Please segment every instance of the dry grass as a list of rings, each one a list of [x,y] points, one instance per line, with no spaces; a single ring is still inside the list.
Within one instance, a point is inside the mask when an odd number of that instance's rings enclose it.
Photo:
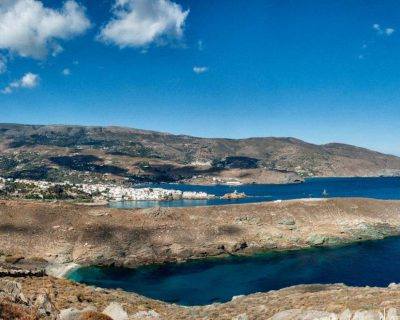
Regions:
[[[97,312],[91,311],[83,313],[80,317],[80,320],[113,320],[108,316]]]
[[[1,301],[0,304],[0,319],[5,320],[37,320],[39,319],[35,311],[35,310],[19,305],[6,301]]]

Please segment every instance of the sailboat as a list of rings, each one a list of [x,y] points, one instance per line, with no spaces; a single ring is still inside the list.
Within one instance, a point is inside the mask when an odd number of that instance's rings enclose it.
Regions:
[[[329,195],[326,189],[324,189],[322,193],[322,196],[327,197]]]

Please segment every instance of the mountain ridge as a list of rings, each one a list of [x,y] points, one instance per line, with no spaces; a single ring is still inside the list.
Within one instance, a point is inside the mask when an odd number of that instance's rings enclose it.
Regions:
[[[156,182],[164,181],[169,182],[183,181],[193,183],[222,183],[227,182],[250,183],[275,183],[296,182],[308,177],[400,175],[400,157],[348,144],[335,142],[317,145],[292,137],[253,137],[241,139],[215,138],[207,138],[114,126],[40,125],[8,124],[0,124],[0,175],[4,177],[58,180],[69,178],[73,180],[99,180],[110,179],[143,182],[151,181]]]

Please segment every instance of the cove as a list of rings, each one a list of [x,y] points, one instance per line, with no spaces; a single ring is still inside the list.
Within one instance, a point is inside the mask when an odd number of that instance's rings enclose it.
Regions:
[[[119,288],[155,299],[188,306],[210,304],[216,302],[225,302],[231,300],[233,296],[279,289],[299,284],[315,284],[342,283],[352,286],[386,286],[392,282],[400,282],[400,237],[393,237],[382,240],[362,242],[340,247],[320,248],[280,252],[273,252],[248,256],[207,259],[182,263],[172,263],[140,267],[135,269],[108,267],[83,267],[69,273],[67,277],[74,281],[105,288]]]
[[[167,189],[174,189],[184,191],[193,191],[204,192],[218,196],[222,196],[235,190],[239,192],[244,192],[248,197],[243,199],[233,200],[222,199],[198,200],[154,201],[134,201],[112,202],[110,206],[116,208],[142,208],[159,206],[166,207],[185,207],[194,206],[223,205],[237,203],[250,203],[267,201],[296,199],[305,198],[322,198],[325,189],[328,197],[359,197],[392,200],[400,200],[400,177],[375,177],[373,178],[316,178],[306,179],[304,183],[292,184],[255,184],[235,186],[217,185],[206,186],[196,185],[174,184],[160,183],[162,184],[146,184],[141,186],[146,187],[157,187]]]

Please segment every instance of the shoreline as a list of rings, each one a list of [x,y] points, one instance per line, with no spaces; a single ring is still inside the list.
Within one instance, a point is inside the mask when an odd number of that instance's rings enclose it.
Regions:
[[[111,209],[105,206],[87,206],[62,202],[50,203],[26,201],[0,201],[0,245],[3,249],[0,260],[8,259],[10,268],[47,268],[47,274],[60,277],[73,268],[88,265],[135,267],[151,264],[204,259],[221,259],[223,255],[244,255],[269,253],[278,251],[309,250],[313,247],[330,246],[348,246],[360,241],[376,240],[400,235],[400,201],[347,198],[327,199],[323,198],[262,203],[207,207],[134,209],[128,210]],[[369,303],[368,309],[382,310],[380,302],[389,301],[386,306],[395,307],[400,299],[400,289],[394,286],[388,288],[350,287],[335,284],[325,285],[301,285],[236,297],[227,302],[198,307],[184,307],[147,298],[134,293],[111,289],[102,289],[72,282],[64,278],[57,279],[47,275],[37,277],[26,277],[0,278],[19,282],[27,294],[36,294],[45,287],[52,293],[56,293],[53,301],[59,310],[72,307],[81,310],[91,306],[101,311],[113,302],[119,303],[129,314],[158,314],[160,319],[236,319],[244,313],[248,319],[268,318],[289,310],[302,308],[340,313],[347,308],[354,312]],[[318,303],[327,299],[337,302],[333,304]],[[375,296],[372,304],[368,294]]]
[[[21,201],[0,201],[0,226],[3,230],[0,240],[4,253],[23,256],[27,258],[35,256],[59,264],[72,262],[83,265],[111,265],[134,267],[155,263],[195,260],[207,257],[220,257],[226,255],[245,255],[268,251],[306,248],[314,246],[326,246],[380,238],[400,234],[400,201],[363,199],[363,198],[325,198],[323,199],[298,199],[279,202],[264,202],[248,204],[232,204],[221,206],[186,207],[180,208],[114,209],[104,206],[90,206],[60,202],[52,203]],[[23,243],[31,243],[33,254],[28,253]],[[32,219],[39,220],[42,227],[32,225]],[[7,212],[13,212],[15,219],[11,219]],[[17,206],[19,213],[14,213]]]
[[[263,183],[243,183],[236,185],[231,185],[224,183],[210,183],[206,184],[198,183],[193,183],[185,181],[169,182],[159,182],[154,183],[152,182],[144,183],[140,183],[137,185],[155,184],[155,185],[159,184],[180,185],[200,186],[201,187],[217,186],[232,187],[232,188],[237,187],[252,185],[291,185],[302,184],[306,182],[306,180],[319,179],[344,179],[363,178],[367,179],[369,178],[373,179],[374,178],[400,178],[400,173],[395,175],[369,175],[347,176],[321,176],[303,177],[303,181],[295,181]]]

